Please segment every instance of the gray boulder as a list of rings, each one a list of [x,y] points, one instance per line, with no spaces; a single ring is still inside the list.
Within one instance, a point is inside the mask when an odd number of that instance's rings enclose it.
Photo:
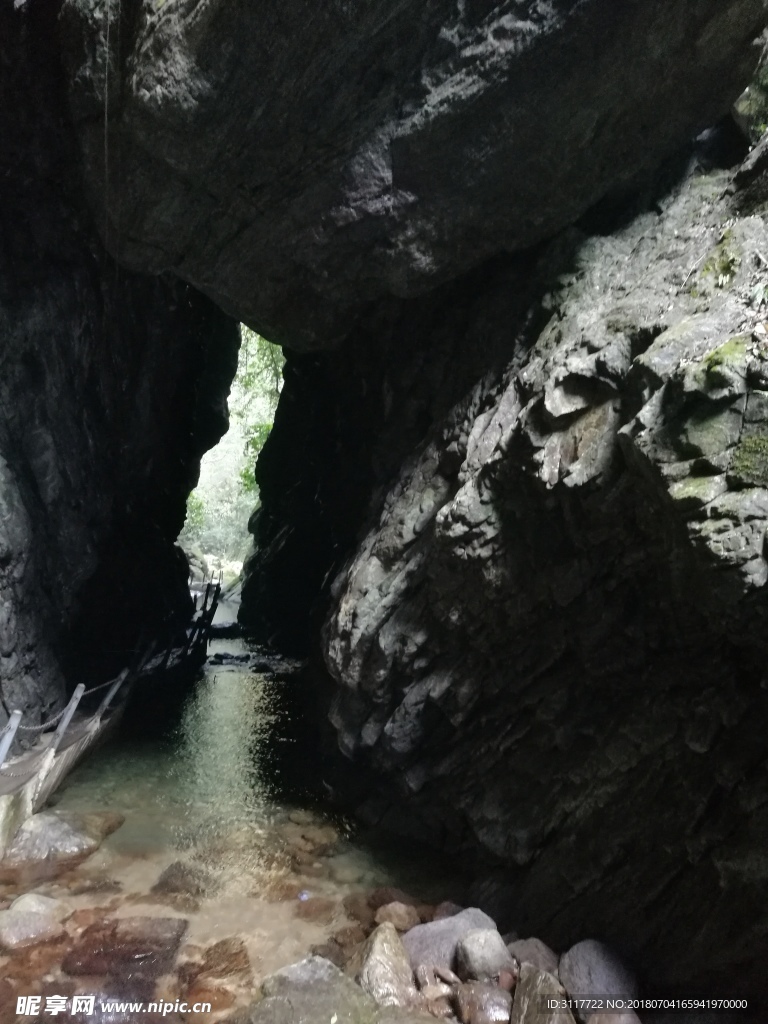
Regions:
[[[69,908],[60,901],[36,894],[26,894],[14,901],[9,909],[0,912],[0,946],[3,950],[12,951],[55,939],[65,933],[61,922],[69,913]]]
[[[414,927],[403,936],[403,943],[410,959],[411,966],[415,971],[420,965],[444,967],[453,970],[455,965],[457,948],[460,941],[473,930],[482,929],[496,930],[495,922],[482,911],[476,908],[470,908],[453,916]]]
[[[373,999],[329,961],[321,957],[313,956],[283,969],[264,980],[262,987],[263,998],[250,1007],[245,1017],[249,1024],[317,1024],[334,1020],[341,1024],[425,1024],[425,1018],[392,1008],[379,1009]]]
[[[42,875],[52,875],[85,859],[98,849],[105,838],[123,824],[124,816],[111,812],[94,812],[88,813],[44,811],[33,815],[22,824],[0,864],[0,878],[15,879],[22,871],[26,877],[33,877],[38,871]]]
[[[527,963],[542,971],[555,975],[558,973],[559,956],[550,949],[547,945],[537,938],[533,937],[526,939],[518,939],[508,943],[507,948],[510,954],[518,960],[520,964]]]
[[[486,981],[497,978],[503,970],[514,971],[516,964],[501,936],[495,929],[474,929],[461,938],[456,947],[456,972],[463,981],[472,980]]]
[[[368,939],[359,956],[359,965],[354,965],[355,980],[380,1006],[412,1007],[419,999],[409,958],[396,928],[392,923],[386,922],[377,927]]]
[[[574,946],[561,957],[559,965],[559,979],[571,996],[618,996],[635,997],[638,991],[636,979],[615,953],[605,945],[595,940],[584,940]],[[580,1020],[587,1020],[587,1015],[577,1014]]]

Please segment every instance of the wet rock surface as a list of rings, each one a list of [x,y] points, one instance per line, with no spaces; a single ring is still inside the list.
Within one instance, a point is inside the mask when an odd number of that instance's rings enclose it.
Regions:
[[[348,969],[362,989],[370,995],[379,1005],[386,1006],[406,1007],[413,1006],[418,1000],[413,970],[407,953],[394,925],[390,923],[383,923],[378,926],[368,939],[359,956],[359,965],[353,962]]]
[[[164,972],[173,962],[187,926],[187,921],[178,918],[136,917],[91,925],[85,929],[63,962],[63,970],[69,975],[96,975],[107,974],[119,977],[138,977],[155,978]]]
[[[118,828],[124,820],[121,814],[110,812],[96,812],[81,814],[70,812],[43,811],[33,815],[21,824],[0,863],[0,880],[6,881],[52,877],[84,860],[99,848],[104,839]]]

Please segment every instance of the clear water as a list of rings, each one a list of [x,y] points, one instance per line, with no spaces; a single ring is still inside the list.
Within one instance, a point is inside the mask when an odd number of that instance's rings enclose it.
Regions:
[[[347,894],[383,885],[396,885],[429,902],[459,898],[457,881],[436,868],[433,858],[366,842],[346,822],[287,798],[280,786],[278,763],[300,754],[287,726],[283,687],[288,685],[238,665],[210,666],[169,718],[142,709],[138,724],[95,752],[70,776],[54,799],[58,810],[112,810],[125,815],[125,822],[76,873],[65,896],[76,909],[106,905],[114,916],[179,913],[190,921],[188,941],[200,944],[235,935],[244,938],[259,976],[302,957],[349,922],[341,903]],[[216,884],[195,906],[174,906],[151,891],[163,870],[177,860],[205,870]],[[210,649],[242,653],[246,648],[238,641],[216,641]],[[323,830],[327,843],[305,842],[306,828]],[[81,892],[83,879],[94,883],[93,892]],[[322,913],[306,912],[317,905]]]

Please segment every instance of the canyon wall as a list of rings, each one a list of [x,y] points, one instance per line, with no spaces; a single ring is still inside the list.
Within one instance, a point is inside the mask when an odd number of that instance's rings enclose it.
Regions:
[[[162,632],[187,611],[186,568],[172,544],[184,518],[186,492],[194,485],[201,455],[227,428],[225,396],[235,367],[239,335],[235,324],[189,286],[174,280],[139,275],[119,268],[103,249],[86,200],[59,60],[56,11],[45,3],[21,11],[4,4],[0,13],[0,135],[0,502],[0,676],[3,710],[21,708],[25,725],[50,717],[74,683],[122,665],[144,624]]]

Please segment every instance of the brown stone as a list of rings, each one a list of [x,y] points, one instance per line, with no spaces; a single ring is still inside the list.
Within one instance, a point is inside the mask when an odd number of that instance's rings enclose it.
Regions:
[[[540,1024],[575,1024],[572,1014],[566,1009],[542,1010],[547,999],[563,1000],[566,995],[565,990],[556,977],[548,972],[538,970],[528,962],[521,965],[520,977],[515,992],[511,1020],[511,1024],[528,1024],[529,1020],[534,1019]]]
[[[391,923],[400,932],[406,932],[422,922],[416,907],[399,902],[393,902],[382,906],[376,911],[375,918],[376,924]]]
[[[311,947],[311,953],[324,958],[328,960],[340,969],[344,969],[349,959],[349,953],[333,938],[324,943],[315,945]]]
[[[289,879],[280,879],[270,884],[265,894],[261,888],[254,892],[254,896],[266,897],[269,902],[279,902],[297,899],[303,888],[302,883]]]
[[[94,924],[85,929],[65,958],[62,966],[66,973],[74,975],[85,974],[156,977],[165,972],[173,962],[187,926],[187,920],[175,918],[134,917]]]
[[[370,907],[368,894],[364,892],[355,892],[347,895],[343,901],[343,907],[348,916],[359,922],[366,930],[370,930],[375,924],[375,911]]]
[[[226,977],[234,975],[251,973],[251,964],[245,944],[240,938],[230,937],[216,942],[205,950],[202,960],[202,966],[204,973],[214,975],[218,977]]]
[[[434,916],[437,908],[433,905],[429,904],[419,903],[416,907],[421,923],[428,923],[434,920]]]
[[[186,961],[179,965],[177,973],[180,983],[184,986],[189,987],[203,972],[203,966],[200,961]]]
[[[296,916],[302,919],[322,923],[330,923],[336,913],[337,907],[336,901],[323,897],[310,897],[308,900],[297,902],[296,909]]]
[[[370,891],[368,895],[368,902],[371,909],[375,912],[385,905],[393,903],[399,903],[414,907],[421,902],[402,890],[396,887],[385,886],[376,888]]]
[[[509,1022],[512,1006],[512,998],[509,992],[490,984],[479,982],[471,982],[457,987],[454,995],[457,1015],[462,1024],[495,1024],[495,1022]]]
[[[367,936],[366,930],[359,924],[352,924],[342,928],[333,935],[333,939],[344,949],[348,949],[364,942]]]
[[[213,877],[205,870],[197,866],[181,861],[177,861],[166,867],[150,890],[154,893],[167,894],[179,894],[199,898],[204,896],[216,888]]]
[[[184,994],[183,998],[188,1004],[203,1003],[211,1003],[210,1014],[214,1014],[230,1008],[235,1002],[235,995],[225,988],[208,984],[199,980],[191,986]],[[208,1013],[198,1013],[188,1012],[184,1015],[188,1021],[207,1021],[209,1017]]]
[[[7,979],[0,977],[0,1024],[15,1024],[17,1017],[15,1010],[16,999],[17,995],[16,990]]]
[[[105,908],[99,907],[94,908],[82,908],[73,912],[66,921],[67,929],[75,931],[79,931],[103,919],[106,913]]]

